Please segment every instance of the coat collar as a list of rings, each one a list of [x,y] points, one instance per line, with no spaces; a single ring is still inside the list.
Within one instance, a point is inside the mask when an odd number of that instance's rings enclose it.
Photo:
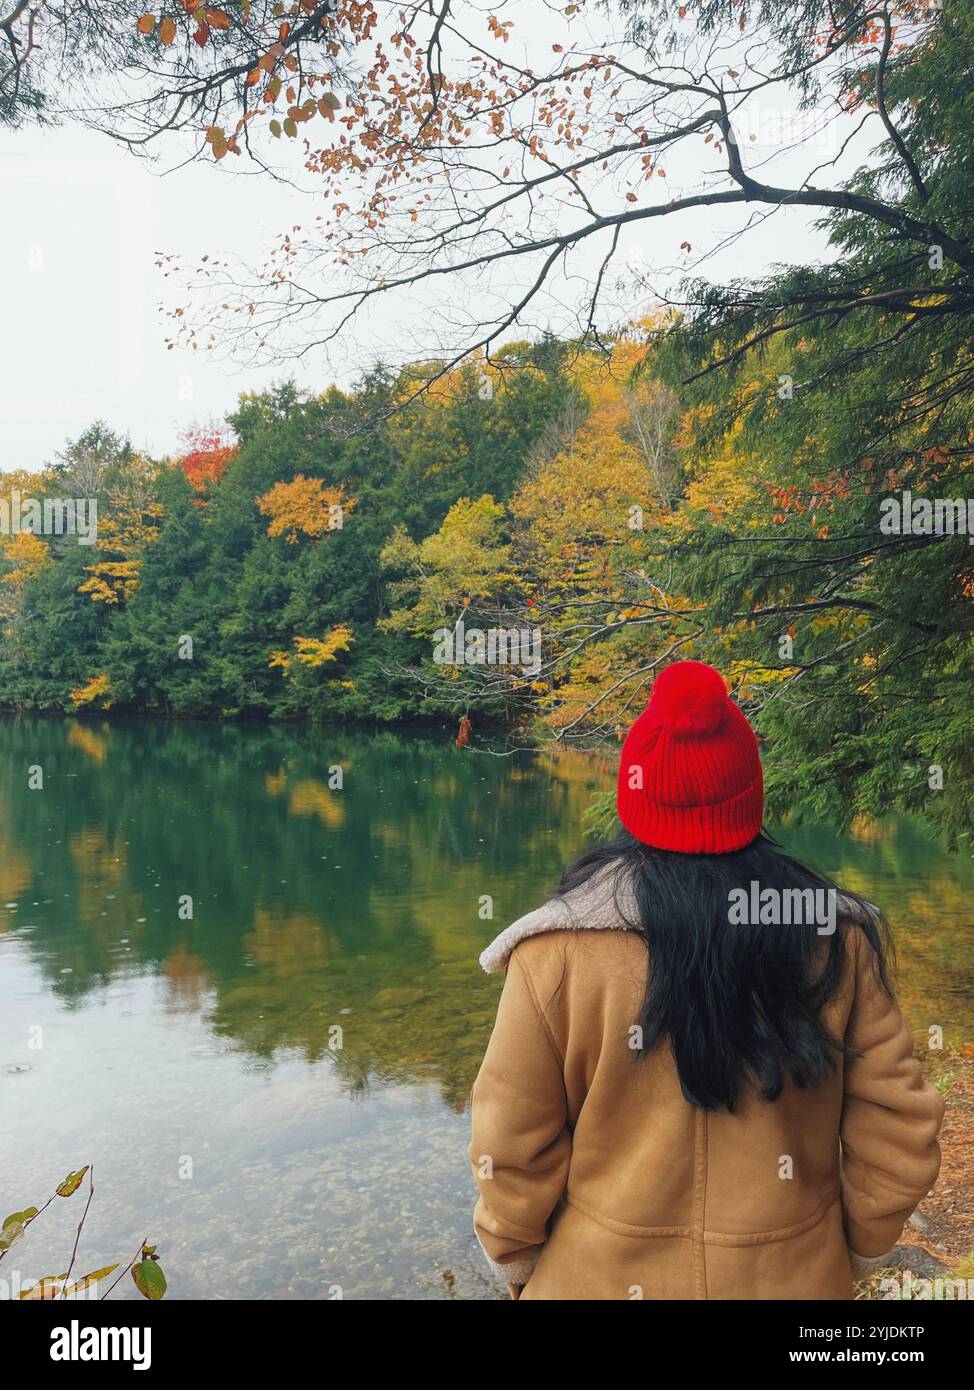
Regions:
[[[539,907],[516,920],[502,931],[479,956],[480,965],[486,973],[497,973],[505,969],[516,946],[525,938],[553,931],[590,929],[613,930],[633,930],[639,918],[631,880],[613,864],[600,869],[585,883],[563,896],[550,898]],[[859,905],[838,891],[836,902],[838,916],[845,920],[861,922],[864,914]],[[876,918],[880,910],[869,902],[864,908]]]
[[[631,885],[615,866],[608,865],[598,871],[585,883],[562,896],[549,899],[538,908],[519,918],[503,930],[480,955],[480,963],[485,973],[496,973],[505,969],[516,946],[526,938],[551,931],[591,929],[614,930],[630,930],[636,918],[635,903]]]

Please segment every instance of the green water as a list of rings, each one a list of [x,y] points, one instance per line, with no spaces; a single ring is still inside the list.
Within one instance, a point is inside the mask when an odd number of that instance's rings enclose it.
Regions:
[[[505,922],[536,905],[579,846],[581,811],[610,773],[601,760],[526,754],[507,759],[456,751],[447,738],[308,729],[0,718],[0,1116],[0,1214],[43,1202],[67,1171],[94,1162],[97,1190],[78,1262],[90,1270],[132,1254],[145,1234],[158,1244],[174,1297],[432,1298],[501,1296],[486,1275],[471,1230],[472,1187],[466,1163],[466,1098],[489,1032],[500,982],[479,972],[476,955]],[[974,870],[970,857],[950,858],[919,823],[867,826],[850,838],[808,827],[783,836],[791,849],[888,908],[900,947],[900,989],[919,1042],[940,1025],[949,1051],[974,1041],[974,964],[969,907]],[[80,1212],[81,1194],[44,1212],[0,1267],[26,1277],[61,1272]],[[43,788],[28,790],[29,768],[42,768]],[[483,896],[493,898],[493,922],[479,916]],[[179,914],[186,896],[193,899],[191,921]],[[340,765],[344,786],[329,787]]]

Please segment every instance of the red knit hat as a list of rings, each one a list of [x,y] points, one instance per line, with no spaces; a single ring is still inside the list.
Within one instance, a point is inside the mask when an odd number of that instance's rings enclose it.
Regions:
[[[748,845],[761,831],[763,815],[763,778],[757,741],[747,719],[730,699],[723,678],[713,667],[696,661],[681,661],[666,668],[657,676],[649,703],[630,730],[622,749],[618,782],[617,805],[622,824],[637,838],[652,847],[686,853],[728,853]]]

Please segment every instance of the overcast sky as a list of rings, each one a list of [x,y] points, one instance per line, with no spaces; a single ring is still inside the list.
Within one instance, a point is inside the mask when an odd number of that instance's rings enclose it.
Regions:
[[[3,291],[3,370],[0,376],[0,466],[37,468],[95,419],[101,419],[156,456],[175,450],[182,432],[194,422],[222,417],[243,390],[253,390],[290,374],[319,390],[335,379],[347,386],[383,340],[402,341],[401,325],[374,323],[369,344],[351,333],[342,341],[337,359],[309,358],[298,372],[288,363],[275,370],[249,370],[181,348],[167,351],[159,300],[175,291],[154,266],[155,252],[163,251],[194,260],[204,252],[227,252],[258,263],[274,235],[309,216],[308,197],[258,174],[229,175],[207,162],[165,173],[165,166],[145,166],[102,135],[66,128],[0,132],[0,173],[4,197],[0,250],[6,273]],[[740,242],[706,264],[708,275],[764,274],[773,261],[812,259],[823,247],[806,210],[778,212]],[[696,252],[719,242],[722,228],[735,225],[741,212],[727,208],[649,224],[624,250],[654,263],[676,261],[680,241],[690,240]],[[579,293],[566,285],[562,299]]]
[[[212,166],[191,166],[165,176],[96,134],[64,128],[53,131],[4,132],[0,137],[0,169],[4,194],[0,249],[6,273],[3,295],[3,370],[0,391],[0,445],[3,468],[40,466],[63,442],[98,417],[157,454],[174,449],[180,432],[192,421],[221,415],[234,404],[238,392],[261,384],[251,373],[245,378],[227,363],[205,362],[197,352],[165,349],[166,325],[157,308],[166,286],[154,263],[154,251],[163,250],[195,258],[206,248],[231,247],[256,259],[267,238],[294,215],[299,197],[276,184],[261,192],[254,178],[224,177]]]

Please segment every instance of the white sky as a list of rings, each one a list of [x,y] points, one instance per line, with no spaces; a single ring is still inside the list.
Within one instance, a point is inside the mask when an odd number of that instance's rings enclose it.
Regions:
[[[208,161],[165,173],[166,165],[147,166],[101,135],[69,127],[0,132],[0,186],[4,195],[0,253],[5,270],[0,388],[0,469],[37,468],[98,417],[155,455],[174,451],[186,426],[224,416],[242,390],[255,390],[293,374],[303,384],[322,390],[334,379],[347,386],[384,341],[405,343],[400,324],[380,320],[346,336],[329,362],[320,356],[273,370],[247,369],[179,347],[166,350],[167,325],[158,308],[161,299],[182,300],[153,264],[159,250],[193,262],[203,253],[228,253],[259,264],[273,236],[296,222],[308,222],[308,196],[257,173],[230,173]],[[765,273],[774,262],[817,259],[823,242],[811,229],[812,213],[798,209],[776,213],[736,244],[705,262],[706,274],[718,278]],[[625,247],[624,255],[679,268],[681,240],[693,242],[694,258],[740,222],[741,209],[704,210],[647,224]],[[776,144],[778,112],[758,112],[759,141],[751,157]],[[777,180],[798,176],[810,166],[805,158],[789,169],[789,156],[773,170]],[[410,346],[436,314],[432,306],[408,327]],[[558,291],[564,303],[577,297],[578,287],[564,286]],[[619,318],[630,316],[636,305],[619,301]]]
[[[165,176],[94,133],[65,128],[0,134],[0,172],[5,204],[0,226],[0,256],[4,265],[2,370],[0,390],[0,468],[39,467],[65,441],[98,417],[156,454],[175,449],[180,432],[193,421],[222,416],[242,390],[263,386],[273,374],[243,376],[232,364],[203,361],[202,354],[164,346],[167,326],[157,308],[167,286],[154,264],[156,251],[176,252],[195,260],[206,248],[231,247],[257,260],[268,237],[294,217],[299,195],[252,177],[226,177],[212,165],[189,166]]]

